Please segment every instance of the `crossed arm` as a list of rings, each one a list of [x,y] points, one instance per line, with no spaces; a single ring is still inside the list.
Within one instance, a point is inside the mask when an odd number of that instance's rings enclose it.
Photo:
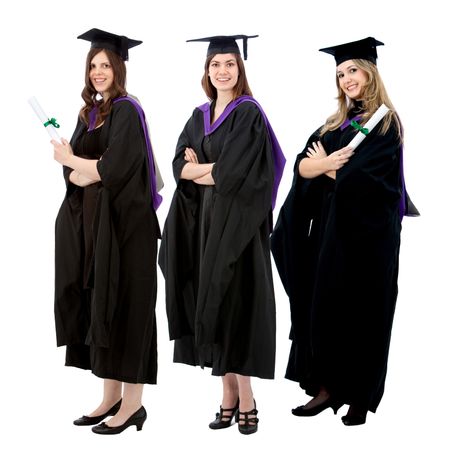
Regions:
[[[336,180],[336,171],[346,164],[353,153],[353,149],[349,147],[345,147],[328,155],[320,141],[312,142],[312,146],[307,149],[307,158],[302,159],[299,164],[299,174],[304,178],[314,178],[324,174]]]
[[[199,163],[196,153],[193,149],[189,147],[185,149],[185,154],[184,158],[188,163],[185,164],[181,172],[181,179],[191,180],[197,184],[206,185],[214,185],[215,183],[211,173],[214,163]]]
[[[90,160],[74,155],[71,147],[68,141],[63,138],[61,144],[54,140],[51,141],[54,147],[54,159],[62,165],[70,168],[73,170],[70,174],[69,178],[72,183],[80,187],[84,187],[91,184],[101,181],[99,173],[97,169],[97,164],[98,160]]]

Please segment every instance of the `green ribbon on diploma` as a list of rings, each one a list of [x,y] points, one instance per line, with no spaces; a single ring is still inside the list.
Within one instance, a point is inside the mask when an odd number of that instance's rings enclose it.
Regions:
[[[369,134],[369,130],[366,128],[361,126],[357,121],[353,120],[352,119],[351,123],[350,123],[352,127],[358,130],[363,133],[363,134],[367,136]]]
[[[353,120],[354,121],[350,121],[350,126],[351,126],[359,131],[361,131],[366,137],[368,133],[369,135],[369,131],[368,129],[361,126],[357,121]]]
[[[59,128],[60,126],[57,122],[56,118],[51,118],[51,119],[44,123],[44,127],[48,127],[46,126],[53,125],[55,128]]]

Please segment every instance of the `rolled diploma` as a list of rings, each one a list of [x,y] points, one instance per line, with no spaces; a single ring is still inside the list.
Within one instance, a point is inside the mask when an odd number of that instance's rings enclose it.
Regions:
[[[389,109],[386,105],[382,104],[375,112],[365,125],[364,128],[368,129],[370,134],[373,129],[389,111]],[[358,132],[348,145],[350,147],[354,149],[365,139],[366,135],[359,131]]]
[[[44,124],[50,120],[46,115],[42,108],[35,97],[31,97],[28,102],[31,106],[42,124]],[[45,127],[51,138],[61,143],[60,137],[56,129],[52,124],[49,124]]]

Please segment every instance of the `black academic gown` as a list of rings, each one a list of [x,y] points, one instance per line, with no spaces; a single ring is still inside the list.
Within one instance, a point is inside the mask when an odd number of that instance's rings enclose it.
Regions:
[[[97,166],[101,178],[95,203],[92,227],[93,245],[92,264],[85,264],[85,242],[83,208],[84,190],[69,182],[70,168],[63,169],[68,191],[56,218],[55,263],[55,309],[57,346],[67,345],[65,364],[91,370],[96,376],[132,383],[156,383],[157,364],[155,307],[156,297],[156,259],[159,228],[150,193],[148,160],[143,130],[136,109],[127,101],[114,103],[111,111],[101,128],[99,143],[101,159]],[[81,135],[88,129],[80,120],[71,141],[72,147],[76,147]]]
[[[383,395],[392,325],[397,294],[397,284],[401,223],[399,212],[402,190],[400,158],[401,146],[396,128],[393,123],[385,135],[379,135],[379,126],[366,137],[347,164],[337,171],[336,182],[325,175],[309,180],[298,175],[299,161],[306,156],[306,148],[319,139],[319,130],[311,136],[305,148],[298,156],[295,164],[293,185],[281,210],[272,238],[272,250],[283,283],[290,299],[292,326],[291,335],[292,345],[286,374],[286,378],[299,382],[309,395],[316,396],[320,386],[325,386],[336,399],[375,411]],[[328,132],[320,139],[328,155],[347,145],[355,134],[355,130],[350,126]]]
[[[272,218],[271,201],[274,173],[271,147],[263,117],[254,103],[247,102],[239,104],[220,126],[210,136],[205,136],[203,113],[197,108],[184,128],[177,145],[173,168],[177,186],[164,228],[159,260],[166,282],[166,300],[170,338],[175,340],[174,361],[192,365],[211,366],[213,375],[223,375],[229,372],[264,378],[273,378],[275,357],[275,304],[271,270],[269,237]],[[200,163],[215,162],[212,174],[215,186],[203,186],[179,178],[185,164],[184,153],[186,147],[194,148]]]

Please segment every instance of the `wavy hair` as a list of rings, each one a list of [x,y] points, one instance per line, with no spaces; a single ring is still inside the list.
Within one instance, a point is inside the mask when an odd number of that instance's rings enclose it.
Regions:
[[[391,101],[388,95],[376,65],[370,61],[362,59],[353,59],[354,64],[367,74],[367,81],[362,90],[361,100],[358,100],[358,106],[361,106],[363,112],[361,124],[364,125],[379,107],[381,104],[385,104],[390,110],[383,120],[380,131],[382,135],[386,134],[392,122],[396,125],[400,140],[402,140],[402,130],[399,118]],[[320,135],[332,130],[336,129],[342,125],[347,118],[348,112],[356,106],[356,101],[348,98],[340,86],[338,76],[336,76],[336,83],[338,91],[337,102],[338,100],[338,110],[326,120],[326,122],[321,131]]]
[[[105,120],[106,116],[110,113],[113,99],[122,96],[127,95],[126,86],[126,68],[124,60],[116,53],[107,49],[95,48],[91,48],[86,58],[85,79],[85,86],[81,94],[85,104],[80,111],[79,115],[82,121],[89,126],[89,113],[95,107],[97,107],[97,111],[95,127]],[[102,51],[106,54],[113,71],[113,82],[111,86],[108,90],[108,98],[106,101],[102,98],[97,101],[97,92],[91,82],[90,77],[91,62],[94,57]]]

